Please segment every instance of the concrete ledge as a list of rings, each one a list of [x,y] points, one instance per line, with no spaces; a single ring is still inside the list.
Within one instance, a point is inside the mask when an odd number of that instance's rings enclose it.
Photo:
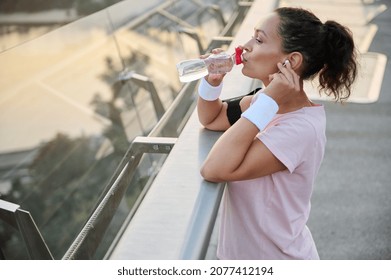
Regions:
[[[373,24],[367,24],[369,25],[361,26],[354,26],[350,27],[350,31],[351,30],[353,34],[353,38],[356,45],[356,48],[362,53],[363,53],[367,52],[378,29],[377,25]]]
[[[295,0],[280,0],[280,6],[296,6],[305,8],[310,10],[318,16],[323,22],[327,20],[335,20],[345,25],[349,26],[358,25],[362,26],[367,24],[374,18],[379,14],[383,12],[387,7],[383,4],[373,4],[367,5],[358,0],[342,1],[310,0],[299,1]]]
[[[387,62],[387,57],[383,54],[370,52],[362,54],[359,61],[360,65],[358,78],[353,86],[351,95],[347,102],[358,103],[372,103],[377,101],[379,97],[380,93],[385,70]],[[305,82],[304,88],[306,92],[310,99],[315,100],[319,100],[332,101],[333,99],[327,96],[320,96],[317,88],[319,83],[309,82]]]

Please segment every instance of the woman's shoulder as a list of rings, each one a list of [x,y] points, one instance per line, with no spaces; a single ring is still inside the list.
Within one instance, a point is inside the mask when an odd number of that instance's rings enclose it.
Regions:
[[[323,104],[318,106],[305,107],[295,111],[287,113],[281,114],[277,114],[273,120],[269,124],[267,128],[269,129],[273,127],[277,130],[283,130],[286,135],[293,134],[299,136],[311,137],[312,136],[317,137],[325,135],[326,123],[326,118]]]
[[[319,104],[309,107],[304,107],[300,109],[286,113],[281,114],[277,114],[275,118],[276,119],[280,121],[286,121],[291,122],[289,121],[306,122],[321,121],[325,119],[325,113],[324,106],[322,105],[317,105]]]

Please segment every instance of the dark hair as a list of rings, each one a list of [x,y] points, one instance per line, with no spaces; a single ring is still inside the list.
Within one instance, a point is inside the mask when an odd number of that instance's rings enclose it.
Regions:
[[[280,19],[280,23],[278,32],[282,40],[282,50],[287,53],[295,52],[300,52],[303,56],[303,71],[300,76],[304,79],[313,79],[318,73],[319,77],[319,89],[329,95],[333,95],[336,101],[341,101],[345,100],[351,95],[351,87],[357,75],[356,51],[351,31],[349,29],[334,21],[327,21],[323,24],[314,14],[309,11],[299,8],[282,7],[275,10]]]

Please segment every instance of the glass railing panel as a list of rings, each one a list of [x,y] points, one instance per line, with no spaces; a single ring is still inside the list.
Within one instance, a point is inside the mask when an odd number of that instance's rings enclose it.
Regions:
[[[179,82],[175,65],[181,59],[199,56],[199,50],[196,42],[186,34],[178,32],[179,27],[193,27],[202,36],[203,45],[207,46],[206,37],[219,35],[218,24],[209,13],[203,14],[203,23],[211,21],[216,25],[216,29],[202,27],[194,18],[185,18],[209,3],[218,3],[227,14],[235,1],[135,1],[127,0],[106,9],[14,46],[0,53],[0,116],[0,195],[2,199],[18,204],[31,213],[55,259],[61,258],[80,230],[108,186],[112,176],[131,142],[136,136],[147,135],[159,120],[159,113],[151,97],[151,84],[166,110],[184,85]],[[146,155],[142,161],[125,196],[96,257],[101,258],[147,182],[156,175],[165,156]],[[6,257],[20,259],[28,257],[16,234],[7,230],[0,221],[0,239],[5,241],[0,245]],[[142,24],[133,24],[138,19],[153,11]],[[153,10],[169,2],[162,13]],[[183,22],[177,22],[164,13],[171,13]],[[148,86],[144,83],[145,79],[151,82]],[[125,75],[126,79],[119,81]]]
[[[132,25],[131,23],[120,27],[114,35],[116,39],[125,66],[128,70],[149,78],[152,82],[157,90],[165,108],[169,106],[182,86],[179,81],[175,63],[185,57],[183,45],[179,39],[179,35],[177,32],[177,23],[173,22],[159,14],[154,14],[149,17],[141,24]],[[113,22],[114,26],[120,26],[119,20],[114,15],[115,11],[112,6],[109,10],[110,16]]]
[[[4,51],[11,48],[38,37],[69,23],[103,9],[123,0],[106,0],[102,1],[88,0],[38,1],[26,1],[2,0],[0,3],[0,52]]]
[[[187,1],[183,0],[178,2],[174,5],[172,5],[166,10],[180,18],[196,28],[199,33],[202,44],[206,47],[210,42],[214,36],[218,35],[224,26],[220,19],[221,15],[223,17],[225,22],[226,22],[236,8],[238,1],[234,0],[199,0]]]
[[[132,109],[127,110],[123,102],[114,96],[113,84],[123,68],[112,33],[111,27],[105,12],[100,12],[46,34],[36,39],[4,52],[0,56],[0,62],[3,66],[0,72],[0,156],[3,166],[0,180],[3,187],[1,193],[3,199],[19,204],[24,209],[29,209],[55,258],[60,258],[72,241],[91,212],[103,189],[120,161],[133,137],[145,134]],[[5,246],[5,255],[14,258],[25,258],[23,252],[13,251],[12,237]],[[125,87],[122,94],[129,95],[129,90]],[[128,115],[125,123],[123,115]]]

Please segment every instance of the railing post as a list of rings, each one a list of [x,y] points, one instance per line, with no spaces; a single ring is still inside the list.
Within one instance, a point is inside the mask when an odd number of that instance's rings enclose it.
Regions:
[[[200,37],[196,31],[192,28],[182,27],[178,27],[177,31],[179,32],[177,33],[182,33],[187,35],[191,38],[196,41],[199,51],[200,54],[203,54],[205,51],[204,47],[202,45]]]
[[[63,259],[92,259],[116,211],[133,176],[134,172],[138,165],[144,153],[157,153],[168,154],[176,142],[176,138],[162,137],[136,137],[134,141],[131,144],[127,153],[129,156],[129,160],[125,165],[110,188],[105,194],[83,228],[67,251],[63,257]]]
[[[36,260],[46,260],[53,259],[52,255],[38,228],[29,212],[21,209],[19,205],[5,201],[0,199],[0,219],[4,221],[19,231],[23,239],[28,251],[30,258]]]
[[[159,119],[164,115],[165,111],[164,107],[158,94],[156,88],[150,78],[137,73],[133,71],[128,71],[126,70],[119,74],[119,81],[123,83],[130,81],[134,82],[139,86],[143,88],[149,92],[151,97],[157,118]]]

